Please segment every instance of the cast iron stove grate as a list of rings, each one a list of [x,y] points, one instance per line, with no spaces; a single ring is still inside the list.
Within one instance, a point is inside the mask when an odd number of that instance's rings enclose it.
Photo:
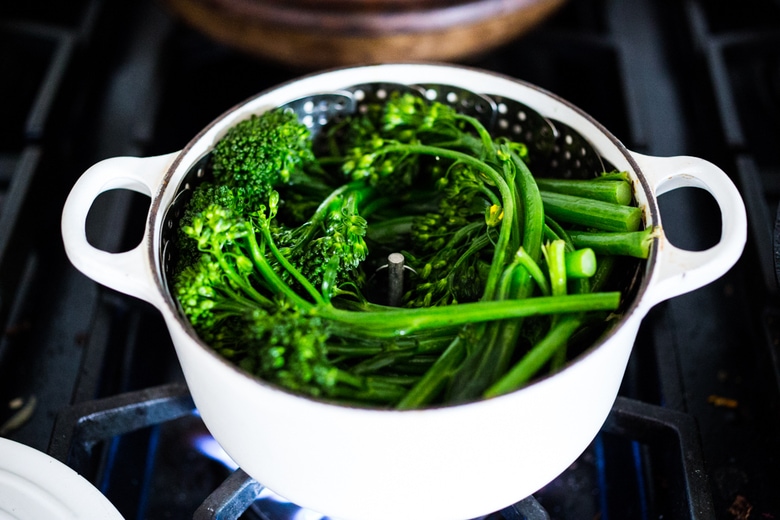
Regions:
[[[603,484],[609,472],[618,470],[603,455],[604,450],[624,448],[627,442],[632,452],[643,460],[630,471],[639,484],[646,478],[664,482],[663,486],[644,486],[631,492],[626,488],[609,490],[602,486],[597,507],[605,518],[610,509],[619,517],[625,514],[638,514],[637,518],[667,517],[674,518],[709,519],[713,512],[695,424],[687,415],[619,396],[601,433],[583,459],[591,457],[591,452],[602,452],[595,473],[595,484]],[[168,384],[74,405],[66,409],[57,417],[48,453],[99,484],[110,477],[112,461],[107,447],[118,438],[145,429],[156,429],[182,421],[188,421],[177,442],[185,442],[202,429],[186,385]],[[239,469],[234,469],[200,504],[193,515],[197,520],[253,518],[268,520],[293,517],[298,508],[292,505],[280,506],[259,501],[265,494],[264,487]],[[551,518],[545,507],[559,507],[545,504],[556,498],[556,487],[570,488],[570,479],[575,478],[573,468],[538,493],[494,514],[486,516],[483,520],[539,520]],[[626,494],[636,494],[642,511],[620,504]],[[148,502],[145,490],[140,493],[138,504]]]

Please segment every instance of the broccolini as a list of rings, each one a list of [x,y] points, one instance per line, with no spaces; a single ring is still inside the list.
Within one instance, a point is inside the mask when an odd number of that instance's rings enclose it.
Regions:
[[[315,141],[292,113],[278,109],[254,115],[232,127],[212,151],[209,164],[212,177],[196,186],[181,220],[177,246],[180,260],[173,276],[173,290],[186,317],[204,342],[245,370],[271,383],[312,397],[369,406],[411,408],[485,398],[525,385],[543,366],[557,367],[565,357],[568,340],[590,322],[603,325],[620,304],[621,292],[594,290],[588,277],[594,275],[593,250],[577,251],[576,243],[596,243],[575,224],[561,224],[545,215],[542,195],[528,167],[525,145],[502,137],[493,138],[481,122],[446,105],[411,94],[397,94],[380,104],[331,124]],[[384,297],[385,258],[392,252],[402,252],[409,270],[400,307],[390,307]],[[611,255],[609,232],[601,230],[597,247]],[[522,361],[528,352],[534,361]]]

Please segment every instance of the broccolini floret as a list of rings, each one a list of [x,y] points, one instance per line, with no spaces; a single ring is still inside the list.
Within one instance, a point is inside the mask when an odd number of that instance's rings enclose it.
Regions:
[[[212,158],[213,173],[217,183],[226,185],[238,191],[250,206],[255,207],[265,201],[271,191],[280,185],[289,182],[294,172],[301,171],[309,164],[313,164],[315,160],[311,147],[310,133],[307,127],[299,123],[294,113],[282,110],[274,110],[265,113],[262,117],[254,114],[231,127],[223,138],[214,147]]]

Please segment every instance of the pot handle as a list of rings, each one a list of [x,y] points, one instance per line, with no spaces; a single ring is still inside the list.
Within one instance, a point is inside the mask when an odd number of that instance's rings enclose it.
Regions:
[[[115,189],[128,189],[151,197],[160,185],[162,178],[179,152],[146,158],[130,157],[117,157],[103,160],[92,166],[77,180],[67,198],[62,212],[61,231],[66,254],[74,266],[84,274],[97,282],[110,288],[146,301],[159,308],[163,298],[157,289],[146,246],[149,230],[145,229],[143,238],[138,246],[126,252],[112,253],[96,248],[89,243],[86,234],[86,221],[88,213],[97,197],[104,192]]]
[[[663,232],[663,222],[657,257],[657,271],[648,290],[648,300],[651,305],[699,288],[721,277],[739,260],[745,246],[747,234],[747,220],[745,206],[737,188],[727,174],[714,164],[699,158],[687,156],[663,157],[653,157],[631,152],[656,196],[683,187],[695,187],[707,190],[714,198],[720,210],[722,224],[720,241],[711,248],[701,251],[690,251],[676,247],[670,243]]]

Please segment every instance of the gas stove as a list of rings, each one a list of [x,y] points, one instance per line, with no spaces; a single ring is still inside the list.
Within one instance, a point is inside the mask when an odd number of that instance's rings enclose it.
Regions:
[[[305,72],[224,47],[180,22],[158,2],[77,0],[64,7],[49,1],[0,6],[0,133],[0,385],[0,435],[49,454],[84,476],[128,519],[214,518],[319,519],[323,516],[292,504],[243,473],[212,440],[191,400],[162,318],[152,306],[101,287],[75,271],[63,253],[58,222],[64,199],[80,173],[100,159],[120,155],[148,156],[177,150],[221,112],[252,95]],[[722,167],[738,185],[748,210],[749,240],[741,261],[719,281],[654,307],[641,326],[620,394],[604,427],[588,449],[565,473],[533,495],[485,519],[780,519],[780,303],[776,273],[775,223],[780,195],[780,2],[755,0],[736,6],[734,2],[695,0],[677,2],[572,0],[531,33],[463,64],[500,72],[542,86],[586,110],[633,150],[652,155],[697,155]],[[718,241],[721,215],[706,191],[685,188],[658,197],[667,234],[676,246],[702,250]],[[140,241],[149,198],[125,190],[102,194],[90,212],[87,230],[91,243],[109,252],[128,250]]]

